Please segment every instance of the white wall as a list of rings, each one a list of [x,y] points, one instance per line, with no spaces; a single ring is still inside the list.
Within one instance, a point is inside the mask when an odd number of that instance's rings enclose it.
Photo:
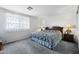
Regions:
[[[0,13],[0,39],[4,41],[4,43],[12,42],[13,41],[20,40],[26,38],[28,38],[34,30],[35,30],[40,26],[38,18],[33,16],[29,16],[30,18],[30,29],[28,30],[16,32],[6,32],[5,27],[6,23],[5,25],[6,17],[5,13],[7,12],[3,11],[4,12],[1,11],[3,13]],[[37,25],[37,23],[38,23],[38,24]]]
[[[67,24],[71,24],[73,26],[77,27],[77,20],[76,15],[77,17],[76,13],[77,11],[77,6],[72,6],[74,5],[68,7],[64,7],[58,10],[57,13],[58,14],[56,14],[52,16],[53,15],[49,16],[45,16],[44,15],[43,20],[45,20],[45,26],[51,26],[49,27],[54,26],[61,26],[65,28]],[[76,28],[75,29],[76,31]]]
[[[46,24],[44,25],[49,26],[63,26],[64,27],[68,24],[76,25],[76,16],[73,14],[62,14],[64,15],[51,16],[43,18],[44,19]]]

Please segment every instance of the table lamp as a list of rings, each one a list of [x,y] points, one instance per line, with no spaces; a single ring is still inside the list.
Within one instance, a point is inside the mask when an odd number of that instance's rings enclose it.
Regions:
[[[67,24],[66,26],[67,30],[66,28],[66,33],[68,34],[72,32],[72,25],[71,24]]]

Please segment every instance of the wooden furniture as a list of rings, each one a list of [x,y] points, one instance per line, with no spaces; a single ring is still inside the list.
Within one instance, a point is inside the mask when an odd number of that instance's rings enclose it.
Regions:
[[[62,34],[62,40],[63,38],[63,27],[58,26],[54,26],[50,28],[49,27],[45,27],[45,30],[57,30],[61,32]]]
[[[53,26],[52,29],[55,30],[59,30],[63,35],[63,27],[57,26]]]
[[[0,41],[0,51],[3,50],[4,45],[2,41]]]
[[[70,42],[75,42],[74,39],[74,35],[72,34],[64,34],[63,36],[63,40]]]
[[[63,35],[63,27],[58,26],[54,26],[50,28],[49,27],[45,27],[45,30],[57,30],[61,32]]]

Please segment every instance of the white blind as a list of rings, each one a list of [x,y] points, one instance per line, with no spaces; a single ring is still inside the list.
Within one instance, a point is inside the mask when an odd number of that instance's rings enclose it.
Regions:
[[[6,15],[6,30],[11,31],[16,31],[25,30],[30,28],[30,21],[29,17],[19,15],[8,13]]]

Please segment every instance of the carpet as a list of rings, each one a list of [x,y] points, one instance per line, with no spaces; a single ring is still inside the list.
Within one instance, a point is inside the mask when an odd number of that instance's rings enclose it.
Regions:
[[[78,49],[76,44],[68,42],[62,41],[53,49],[55,50],[51,50],[47,48],[40,45],[39,44],[32,41],[31,42],[31,38],[27,39],[26,39],[19,41],[18,41],[8,44],[5,45],[3,50],[1,52],[0,50],[0,54],[75,54],[79,53]]]

